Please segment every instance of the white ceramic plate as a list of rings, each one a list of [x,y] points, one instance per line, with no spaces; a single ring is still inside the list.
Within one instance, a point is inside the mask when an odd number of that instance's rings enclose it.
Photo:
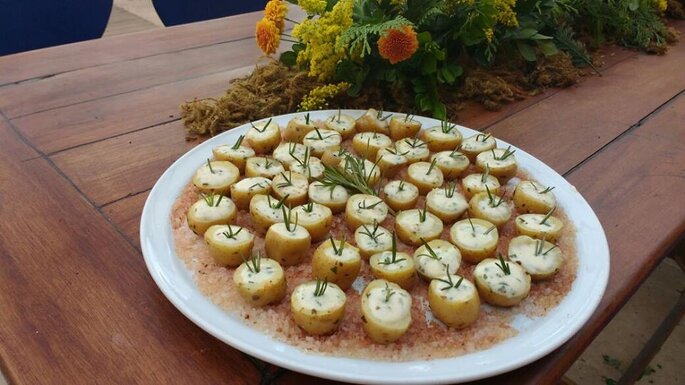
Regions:
[[[519,149],[515,153],[520,166],[543,184],[556,186],[554,192],[559,203],[576,227],[578,262],[577,277],[569,293],[558,306],[543,317],[532,319],[517,317],[514,322],[519,334],[485,350],[453,358],[402,362],[382,362],[309,354],[285,343],[275,340],[244,324],[240,320],[215,305],[197,289],[190,273],[175,253],[170,220],[171,207],[198,167],[202,165],[211,154],[212,147],[222,144],[233,144],[250,126],[244,125],[210,139],[191,150],[176,161],[159,179],[149,195],[142,214],[140,232],[142,249],[147,266],[154,280],[165,295],[183,314],[206,331],[228,344],[250,355],[291,370],[325,378],[360,383],[429,384],[463,382],[492,376],[521,367],[549,353],[573,336],[590,317],[602,297],[608,280],[609,268],[609,250],[602,226],[586,201],[565,179],[539,160]],[[338,111],[312,111],[311,119],[322,120]],[[425,127],[439,125],[439,121],[430,118],[416,117]],[[296,114],[274,117],[275,122],[283,126]],[[466,137],[477,132],[464,127],[458,127]],[[352,110],[343,112],[358,118],[363,112]],[[509,144],[498,140],[498,147],[505,147]]]

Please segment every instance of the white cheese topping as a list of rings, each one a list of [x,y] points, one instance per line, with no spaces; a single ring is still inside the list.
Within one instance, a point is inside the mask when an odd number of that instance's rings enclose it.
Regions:
[[[298,206],[293,209],[293,219],[296,215],[298,219],[298,223],[305,225],[305,226],[310,225],[318,224],[327,219],[332,218],[332,214],[331,210],[327,207],[323,205],[316,203],[311,203],[311,211],[307,211],[304,205]]]
[[[279,145],[273,152],[273,158],[277,160],[283,164],[288,164],[295,161],[296,158],[304,162],[305,154],[308,148],[304,145],[299,143],[285,142]]]
[[[408,160],[404,153],[400,151],[393,147],[386,147],[380,150],[379,149],[376,160],[382,158],[382,161],[386,164],[394,166],[398,166],[406,164]]]
[[[279,201],[278,199],[267,195],[255,195],[250,202],[250,211],[254,211],[263,217],[267,218],[272,222],[284,222],[283,211],[280,207],[275,208]]]
[[[446,241],[437,239],[427,243],[435,254],[434,256],[425,245],[418,248],[414,253],[414,259],[417,266],[417,270],[420,274],[429,278],[437,278],[445,275],[448,270],[450,274],[455,274],[461,263],[461,254],[457,248]]]
[[[556,200],[553,192],[549,191],[547,187],[533,181],[521,181],[516,188],[517,192],[524,195],[529,199],[537,202],[541,205],[549,208],[550,209],[556,206]]]
[[[331,189],[330,187],[324,185],[320,182],[314,182],[310,184],[308,192],[310,200],[327,206],[330,205],[344,204],[349,198],[349,194],[345,188],[339,185],[335,185],[335,187]]]
[[[392,251],[384,251],[370,256],[369,264],[380,270],[388,272],[394,272],[414,269],[415,264],[412,258],[409,254],[402,252],[395,252],[395,262],[391,262],[393,258]]]
[[[511,203],[498,196],[493,194],[489,195],[481,192],[477,194],[471,199],[470,204],[472,208],[472,215],[479,217],[482,215],[484,219],[488,220],[496,224],[502,224],[509,220],[511,216]]]
[[[210,227],[204,237],[211,237],[215,243],[225,246],[231,246],[244,243],[254,239],[254,235],[246,228],[242,228],[241,226],[233,225],[217,225]]]
[[[561,267],[563,260],[561,250],[553,244],[549,242],[536,239],[526,236],[518,236],[510,240],[508,251],[509,259],[520,264],[530,275],[550,275],[556,272]]]
[[[356,245],[361,249],[367,251],[371,254],[375,254],[383,251],[390,250],[392,246],[392,235],[390,231],[380,226],[374,229],[374,224],[363,224],[356,229],[354,236]]]
[[[492,194],[493,193],[497,192],[501,186],[497,178],[491,175],[487,175],[487,178],[485,178],[485,183],[482,182],[483,174],[479,173],[475,173],[467,176],[462,179],[462,186],[464,190],[471,194],[475,194],[481,192],[486,192],[486,185]]]
[[[211,161],[211,167],[206,163],[196,171],[193,181],[196,186],[203,189],[210,189],[220,187],[224,187],[233,183],[239,178],[239,171],[237,167],[230,163],[225,161]]]
[[[347,136],[353,132],[355,128],[355,119],[349,115],[343,114],[335,114],[330,117],[326,119],[324,123],[327,129],[333,130],[339,133],[343,136]]]
[[[408,292],[396,286],[390,288],[376,287],[365,292],[365,300],[368,305],[368,310],[375,319],[391,324],[406,320],[410,315],[412,299]]]
[[[434,154],[431,158],[431,161],[436,158],[436,164],[442,171],[445,177],[453,177],[465,171],[468,167],[470,163],[468,158],[463,154],[459,152],[443,151]]]
[[[414,200],[419,196],[419,192],[418,188],[414,185],[404,181],[396,180],[388,183],[384,186],[383,191],[386,196],[393,200],[400,202],[410,202]]]
[[[295,226],[294,221],[295,218],[293,216],[289,231],[286,227],[284,223],[277,223],[271,226],[268,231],[272,232],[278,235],[283,239],[288,240],[304,240],[310,237],[309,233],[303,226],[299,225]]]
[[[428,159],[430,155],[430,150],[425,142],[417,138],[406,138],[396,142],[396,148],[400,154],[404,155],[410,163]]]
[[[274,121],[269,119],[258,122],[252,124],[252,125],[246,134],[245,139],[248,143],[252,143],[254,141],[259,142],[267,140],[274,137],[280,137],[280,128],[278,124]]]
[[[400,226],[418,237],[430,237],[441,234],[443,228],[443,223],[439,218],[430,212],[425,212],[426,216],[424,221],[421,221],[420,214],[418,209],[410,209],[412,210],[401,211],[396,217],[396,226]]]
[[[301,174],[305,176],[310,179],[317,179],[322,177],[324,172],[325,168],[321,160],[315,157],[310,157],[307,165],[294,161],[289,163],[289,168],[292,172]]]
[[[230,217],[236,212],[236,207],[233,201],[227,197],[222,198],[217,206],[216,202],[220,196],[215,196],[215,206],[209,206],[207,202],[203,199],[199,200],[192,205],[190,209],[198,220],[205,222],[215,221]]]
[[[468,203],[464,197],[458,191],[451,192],[451,196],[447,196],[447,192],[445,188],[435,188],[428,193],[426,197],[426,205],[431,211],[443,213],[450,216],[458,217],[465,212],[468,207]]]
[[[501,296],[510,298],[519,296],[528,292],[530,288],[530,282],[524,269],[516,263],[509,261],[505,261],[511,271],[508,275],[496,264],[501,264],[497,259],[489,258],[480,262],[474,270],[474,276],[486,284],[489,289]]]
[[[442,127],[438,126],[434,126],[426,129],[424,133],[426,139],[432,141],[453,141],[457,140],[461,141],[462,135],[460,131],[455,126],[445,132],[443,131]]]
[[[425,162],[418,162],[411,164],[408,168],[408,174],[413,180],[421,183],[427,185],[434,187],[432,188],[438,187],[443,184],[444,178],[443,174],[439,167],[435,166],[431,167],[431,163]]]
[[[487,221],[475,219],[471,219],[471,222],[467,219],[455,223],[450,230],[450,237],[458,246],[467,248],[473,250],[486,249],[497,243],[499,237],[497,228]]]
[[[545,233],[547,232],[552,233],[557,233],[563,228],[563,223],[557,218],[551,215],[544,223],[540,223],[544,220],[546,214],[524,214],[518,216],[516,219],[517,226],[520,226],[534,232]]]
[[[236,183],[232,186],[235,191],[244,192],[261,192],[268,191],[271,185],[271,180],[267,178],[263,177],[251,177],[243,179]]]
[[[301,174],[288,171],[277,174],[273,179],[272,186],[274,190],[278,190],[276,195],[281,196],[289,195],[291,197],[297,197],[307,195],[309,184],[308,179],[302,174]]]
[[[260,176],[264,177],[271,178],[285,171],[285,169],[281,163],[277,160],[271,158],[261,157],[253,157],[246,160],[246,174],[250,172],[250,176]]]
[[[374,220],[381,224],[388,214],[388,208],[381,198],[372,195],[360,194],[353,195],[347,202],[346,209],[346,215],[354,214],[362,223],[373,223]]]
[[[434,280],[430,283],[432,288],[435,284],[435,288],[440,295],[449,302],[458,303],[466,302],[477,296],[477,290],[474,284],[470,281],[464,278],[456,289],[453,285],[448,288],[448,284],[440,281]],[[452,274],[450,277],[455,285],[462,277]],[[444,275],[440,277],[435,277],[448,281],[447,276]]]
[[[482,169],[486,165],[493,169],[505,169],[515,167],[517,163],[516,158],[514,154],[512,154],[503,159],[501,159],[505,154],[505,149],[497,148],[482,152],[477,155],[477,163]]]
[[[218,158],[220,157],[226,160],[237,159],[244,159],[255,156],[254,150],[248,147],[240,145],[237,149],[234,149],[232,145],[221,145],[213,148],[213,152],[214,156]]]
[[[253,270],[243,267],[245,264],[241,265],[241,267],[236,270],[238,280],[244,284],[247,288],[260,288],[278,281],[283,278],[284,275],[282,267],[274,260],[266,258],[261,258],[259,265],[259,272],[254,271],[254,267],[252,267],[252,262],[249,263]]]
[[[382,147],[387,147],[392,145],[392,140],[386,135],[381,133],[373,132],[362,132],[354,135],[353,140],[355,146],[358,150],[360,156],[366,157],[365,152],[369,151],[367,152],[374,154]]]
[[[462,149],[470,153],[480,153],[492,149],[496,148],[496,142],[494,138],[485,134],[477,134],[472,136],[465,139],[462,143]]]
[[[316,281],[301,284],[294,289],[291,299],[293,307],[300,310],[305,313],[313,313],[320,312],[327,313],[332,312],[345,305],[346,298],[345,293],[335,284],[329,283],[323,294],[319,296],[315,296]]]
[[[337,131],[325,129],[316,129],[306,134],[303,140],[304,145],[309,147],[317,154],[322,154],[326,149],[335,147],[340,145],[342,141],[342,137]]]

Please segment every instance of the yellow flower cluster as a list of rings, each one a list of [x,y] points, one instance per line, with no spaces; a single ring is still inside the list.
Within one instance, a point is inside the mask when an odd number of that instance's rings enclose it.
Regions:
[[[298,65],[309,65],[309,75],[323,81],[330,79],[334,75],[336,63],[344,57],[347,47],[340,47],[337,43],[342,33],[352,25],[352,14],[353,0],[340,0],[330,11],[322,14],[317,18],[305,19],[293,29],[292,35],[299,41],[306,44],[306,48],[298,52],[297,61]]]
[[[300,103],[299,108],[300,111],[315,110],[322,109],[328,106],[328,101],[333,97],[344,91],[349,87],[349,83],[343,82],[336,84],[329,84],[317,87],[313,89],[304,97]]]
[[[659,11],[663,12],[666,11],[666,10],[668,6],[668,1],[666,0],[656,0],[656,7]]]
[[[299,0],[298,5],[306,12],[310,15],[323,13],[325,11],[327,3],[325,0]]]
[[[497,10],[497,21],[503,25],[511,27],[515,27],[519,25],[516,14],[514,8],[516,4],[516,0],[495,0],[494,3]]]
[[[273,21],[282,33],[284,26],[284,20],[286,16],[288,10],[287,6],[283,0],[270,0],[265,7],[264,14],[264,18]]]

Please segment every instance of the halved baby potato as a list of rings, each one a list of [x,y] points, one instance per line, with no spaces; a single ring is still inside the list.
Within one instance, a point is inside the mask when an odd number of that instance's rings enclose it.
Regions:
[[[267,256],[277,261],[284,266],[291,266],[299,264],[307,254],[311,245],[311,237],[308,231],[302,226],[295,223],[295,218],[292,217],[292,211],[283,208],[287,217],[282,223],[276,223],[270,226],[267,231],[265,237],[265,251]]]
[[[241,173],[244,173],[246,159],[255,156],[255,151],[247,146],[241,145],[244,135],[241,135],[235,145],[222,145],[214,147],[212,151],[214,158],[219,161],[228,161],[234,164],[239,169]]]
[[[436,188],[432,190],[427,194],[425,203],[428,211],[432,213],[442,220],[445,223],[451,223],[453,222],[462,216],[469,206],[465,198],[456,189],[454,183],[449,183],[444,188]]]
[[[412,138],[406,138],[399,141],[394,144],[398,152],[407,158],[408,163],[413,163],[421,161],[425,161],[429,159],[430,155],[430,151],[426,142],[416,137]]]
[[[441,186],[444,181],[444,177],[440,168],[436,167],[436,161],[435,159],[432,163],[424,162],[417,162],[409,165],[407,172],[407,181],[415,185],[421,194],[426,194],[433,189]]]
[[[421,137],[427,144],[429,149],[434,152],[447,151],[453,151],[462,141],[462,133],[457,129],[456,125],[445,122],[440,126],[436,126],[428,128],[421,132]]]
[[[245,210],[249,208],[249,204],[253,196],[258,194],[269,195],[271,191],[271,181],[269,178],[261,177],[250,177],[241,180],[230,187],[231,197],[234,202],[239,209]]]
[[[355,230],[360,226],[364,224],[372,224],[374,221],[380,223],[384,221],[388,213],[388,207],[382,199],[374,195],[360,194],[355,194],[347,200],[345,212],[345,220],[347,225],[351,230]]]
[[[313,121],[309,117],[308,112],[307,114],[294,117],[288,123],[283,131],[283,138],[285,141],[292,142],[301,143],[306,134],[316,128]]]
[[[439,278],[447,274],[455,274],[458,270],[461,264],[461,253],[455,246],[448,242],[440,239],[436,239],[428,242],[416,249],[413,256],[417,271],[421,277],[429,281],[436,278]]]
[[[346,139],[353,136],[356,133],[355,126],[356,123],[354,118],[348,115],[339,113],[331,116],[325,120],[324,124],[327,129],[336,131],[341,135],[343,139]]]
[[[387,177],[391,177],[395,175],[402,167],[408,163],[408,160],[405,155],[397,150],[394,146],[389,146],[378,151],[376,159],[377,164],[383,175]]]
[[[238,266],[249,256],[251,256],[254,243],[254,236],[248,229],[235,225],[213,225],[208,228],[204,235],[204,238],[209,250],[209,254],[214,260],[216,264],[223,266]]]
[[[361,266],[361,257],[358,249],[348,243],[344,240],[331,239],[322,243],[315,251],[312,258],[312,276],[318,279],[325,280],[336,284],[343,290],[349,289],[359,273]]]
[[[414,207],[419,197],[419,189],[411,183],[400,180],[389,181],[383,188],[384,198],[387,205],[395,211],[407,210]]]
[[[342,141],[342,136],[337,131],[326,129],[318,129],[318,128],[306,134],[303,140],[303,144],[309,147],[313,156],[321,157],[326,150],[335,148],[339,148]]]
[[[486,192],[485,193],[481,192],[474,195],[469,202],[469,213],[471,217],[483,219],[488,221],[499,227],[505,224],[511,217],[512,211],[509,203],[502,197]]]
[[[499,238],[497,227],[492,223],[482,219],[472,218],[456,222],[450,229],[450,239],[452,243],[458,247],[461,252],[463,259],[471,263],[477,263],[484,259],[493,255],[496,249]]]
[[[464,328],[473,324],[478,319],[480,307],[480,298],[476,286],[471,282],[463,277],[456,275],[445,275],[432,280],[428,289],[428,301],[432,312],[437,318],[448,326],[458,329]]]
[[[465,196],[468,200],[477,193],[485,192],[489,189],[490,193],[495,195],[499,194],[501,186],[498,180],[493,176],[486,173],[475,173],[467,176],[462,179],[462,189]]]
[[[409,137],[413,137],[417,135],[421,128],[421,123],[413,118],[411,115],[408,114],[403,117],[399,116],[394,116],[390,118],[389,127],[389,134],[390,138],[394,141]]]
[[[360,252],[360,254],[363,258],[368,260],[371,255],[391,250],[392,244],[392,233],[388,230],[378,224],[378,222],[374,222],[373,224],[363,224],[356,229],[354,235],[355,243]]]
[[[262,157],[254,157],[246,159],[245,172],[245,177],[259,177],[272,178],[285,171],[284,167],[279,161],[272,158]]]
[[[411,309],[412,299],[410,294],[405,290],[396,284],[382,279],[377,279],[369,283],[364,290],[361,296],[361,301],[362,325],[367,335],[376,343],[386,344],[395,341],[405,334],[411,323]]]
[[[356,121],[355,126],[356,132],[375,132],[387,134],[389,133],[388,120],[391,116],[390,114],[384,116],[382,112],[371,108],[360,117]]]
[[[374,254],[369,259],[369,263],[372,274],[377,278],[386,280],[395,283],[405,289],[411,289],[418,281],[418,277],[416,271],[416,266],[414,261],[410,254],[403,252],[389,250]]]
[[[339,146],[326,149],[321,156],[321,163],[326,166],[334,168],[337,167],[342,160],[347,154],[347,150]]]
[[[508,247],[508,255],[510,260],[521,265],[527,273],[531,276],[533,280],[544,280],[553,277],[559,270],[563,262],[563,258],[561,250],[554,244],[546,241],[533,238],[524,235],[512,238]]]
[[[251,128],[246,132],[245,140],[254,151],[258,154],[265,154],[270,153],[281,143],[281,131],[279,125],[271,119],[251,123]]]
[[[469,167],[470,163],[467,157],[460,152],[456,151],[442,151],[432,155],[431,161],[436,160],[436,165],[442,172],[446,180],[454,179],[462,175]]]
[[[296,324],[307,333],[313,335],[326,335],[334,332],[342,320],[345,313],[346,295],[336,284],[319,281],[311,281],[299,285],[294,289],[291,295],[291,313]]]
[[[308,191],[309,199],[313,202],[318,203],[327,207],[335,214],[343,211],[344,210],[349,199],[349,194],[345,188],[339,185],[334,185],[333,187],[327,186],[319,182],[314,182],[309,185]]]
[[[308,157],[308,147],[303,144],[299,143],[289,142],[282,142],[273,152],[272,157],[278,161],[287,168],[287,167],[291,162],[295,162],[297,158],[297,160],[304,161],[306,155]]]
[[[515,220],[515,226],[519,235],[527,235],[536,238],[544,238],[552,242],[558,241],[563,227],[563,222],[559,219],[551,215],[554,211],[554,208],[547,214],[523,214],[518,216]]]
[[[553,187],[546,187],[534,181],[521,181],[517,186],[513,195],[513,200],[516,207],[520,212],[527,213],[545,214],[551,210],[556,206],[556,200],[554,195],[552,192]]]
[[[361,173],[365,179],[366,183],[370,186],[374,186],[380,181],[381,175],[381,171],[378,165],[366,159],[360,158],[350,155],[344,158],[338,165],[337,167],[341,172],[349,174],[357,174]]]
[[[519,264],[514,262],[506,261],[500,257],[501,259],[487,258],[478,263],[473,273],[477,289],[481,298],[491,305],[506,307],[515,306],[528,296],[530,289],[531,278]]]
[[[263,195],[259,194],[252,197],[249,206],[249,211],[253,226],[255,230],[264,235],[273,224],[283,222],[284,220],[283,210],[282,209],[284,202],[272,197],[269,195]]]
[[[354,135],[352,142],[352,148],[358,155],[366,159],[375,160],[380,149],[387,147],[392,145],[392,140],[387,135],[375,132],[362,132]]]
[[[291,207],[304,204],[308,202],[308,192],[309,182],[307,177],[301,174],[290,171],[280,173],[273,178],[272,185],[272,193],[280,200],[285,199],[286,205]]]
[[[300,225],[307,229],[310,234],[312,242],[317,242],[326,238],[330,231],[333,220],[333,215],[331,210],[327,207],[317,203],[311,202],[294,208],[293,207],[293,212],[297,219],[299,224]]]
[[[240,172],[238,168],[230,162],[226,161],[208,161],[196,171],[192,180],[194,185],[204,193],[215,193],[228,195],[230,186],[238,180],[240,176]]]
[[[233,280],[236,285],[238,292],[244,300],[250,303],[254,306],[260,307],[279,302],[285,296],[287,287],[286,278],[283,269],[276,261],[257,255],[242,263],[235,271],[233,275]]]
[[[237,209],[232,200],[227,197],[213,194],[203,197],[190,206],[187,215],[187,221],[190,228],[193,232],[199,235],[204,235],[205,231],[213,225],[233,223],[237,216]]]
[[[514,152],[516,152],[509,147],[506,149],[499,148],[493,149],[479,153],[476,158],[476,166],[482,171],[488,168],[491,175],[500,178],[511,178],[516,174],[517,168],[517,161]]]
[[[479,133],[463,140],[460,151],[470,159],[471,163],[475,161],[478,154],[496,148],[496,140],[489,134]]]
[[[321,161],[315,157],[308,157],[306,162],[293,161],[289,165],[289,170],[295,173],[301,174],[307,177],[309,181],[319,180],[323,175],[325,168]]]
[[[418,246],[423,243],[422,239],[428,241],[439,238],[443,230],[443,222],[435,215],[427,211],[427,209],[411,209],[398,213],[395,219],[395,230],[399,239],[406,244]]]

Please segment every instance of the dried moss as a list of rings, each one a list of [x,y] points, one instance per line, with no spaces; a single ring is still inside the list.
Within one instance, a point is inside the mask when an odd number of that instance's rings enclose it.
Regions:
[[[668,0],[668,5],[666,10],[666,14],[669,18],[678,19],[685,19],[685,1],[681,0]]]

